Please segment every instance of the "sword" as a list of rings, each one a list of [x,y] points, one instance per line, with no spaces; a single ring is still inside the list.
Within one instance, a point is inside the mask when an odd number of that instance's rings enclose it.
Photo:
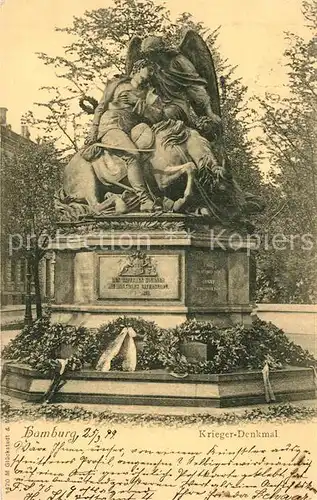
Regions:
[[[133,153],[142,152],[153,152],[156,150],[154,149],[142,149],[134,148],[136,149],[131,148],[131,149],[124,147],[125,148],[117,146],[107,145],[103,143],[94,143],[93,145],[99,146],[105,149],[111,149],[129,152]]]

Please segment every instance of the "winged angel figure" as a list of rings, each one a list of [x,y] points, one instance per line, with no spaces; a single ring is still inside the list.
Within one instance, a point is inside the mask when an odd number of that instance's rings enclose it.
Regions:
[[[152,65],[153,71],[152,82],[164,105],[165,114],[167,118],[183,120],[186,125],[195,127],[204,121],[208,121],[220,125],[221,121],[220,102],[217,78],[211,53],[205,42],[197,32],[190,30],[186,34],[178,49],[169,47],[161,37],[150,36],[143,40],[138,37],[134,37],[129,46],[126,63],[126,73],[130,74],[136,61],[144,58]],[[196,120],[192,110],[197,116],[205,119]]]
[[[104,215],[137,211],[163,211],[207,213],[219,221],[259,208],[259,204],[249,195],[244,195],[232,177],[222,149],[215,155],[215,143],[222,144],[222,127],[218,84],[212,56],[207,45],[197,32],[189,30],[178,48],[169,47],[161,37],[149,36],[143,40],[138,37],[133,38],[128,48],[126,63],[126,74],[115,78],[107,84],[101,102],[91,110],[85,107],[86,111],[94,113],[92,125],[83,149],[76,154],[65,168],[63,189],[58,194],[56,205],[62,219],[70,220],[87,215]]]

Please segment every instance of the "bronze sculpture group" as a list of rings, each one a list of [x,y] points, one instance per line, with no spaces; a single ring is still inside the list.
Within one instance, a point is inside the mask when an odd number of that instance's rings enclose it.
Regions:
[[[147,212],[152,213],[171,212],[207,214],[221,221],[223,216],[239,216],[242,211],[246,212],[258,209],[259,205],[252,196],[244,194],[232,177],[225,153],[221,146],[223,133],[217,79],[211,54],[208,47],[199,34],[189,30],[178,48],[169,47],[162,38],[153,35],[142,40],[137,37],[130,42],[126,62],[126,73],[116,77],[107,84],[101,100],[94,110],[94,118],[84,146],[71,160],[65,169],[63,189],[59,193],[56,204],[62,220],[74,220],[81,216],[103,216],[133,212]]]

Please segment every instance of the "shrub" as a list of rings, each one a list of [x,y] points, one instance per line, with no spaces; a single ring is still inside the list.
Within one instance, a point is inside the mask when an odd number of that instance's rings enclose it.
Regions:
[[[60,350],[63,344],[73,346],[75,352],[73,357],[74,365],[79,369],[85,363],[89,361],[91,347],[94,343],[94,332],[82,327],[76,327],[57,323],[53,325],[50,321],[49,315],[33,322],[32,325],[25,327],[3,350],[2,355],[4,359],[8,359],[27,364],[42,372],[52,372],[56,367],[56,360],[59,356]]]
[[[41,371],[52,372],[56,366],[56,359],[63,343],[74,347],[74,352],[72,356],[75,368],[88,364],[94,368],[101,354],[112,340],[126,327],[131,327],[137,332],[137,342],[142,342],[143,347],[138,353],[137,370],[167,369],[177,373],[223,373],[242,370],[255,370],[262,369],[265,361],[269,361],[271,368],[280,368],[285,365],[308,366],[317,364],[314,356],[289,340],[282,330],[271,324],[258,319],[250,326],[237,325],[227,328],[219,328],[208,322],[187,321],[175,329],[161,329],[154,322],[132,317],[122,317],[103,325],[96,331],[81,327],[76,327],[59,324],[51,324],[49,318],[46,317],[25,328],[3,351],[3,358],[25,363]],[[181,353],[180,344],[192,341],[207,343],[208,362],[189,362]],[[122,360],[117,356],[112,363],[112,369],[121,369]]]
[[[160,328],[153,322],[142,319],[144,318],[125,317],[121,317],[100,327],[96,336],[96,349],[95,347],[96,356],[91,359],[93,366],[95,366],[100,355],[111,341],[118,336],[124,327],[132,327],[137,334],[136,342],[142,342],[144,348],[138,353],[137,370],[144,370],[164,368],[164,362],[166,354],[171,350],[175,350],[173,334],[170,330],[165,330]],[[120,368],[122,360],[118,357],[113,360],[112,365],[113,368]]]
[[[251,326],[237,325],[227,328],[216,328],[211,322],[198,322],[194,320],[187,321],[175,329],[175,333],[181,341],[199,341],[207,344],[208,362],[192,364],[187,367],[189,373],[222,373],[239,370],[257,370],[263,368],[265,361],[269,361],[271,368],[281,368],[286,365],[305,366],[310,366],[316,363],[314,356],[289,340],[283,331],[271,323],[266,322],[256,319]],[[177,359],[174,364],[177,365]]]
[[[265,358],[269,355],[272,359],[271,364],[275,364],[278,366],[284,365],[307,366],[313,365],[317,362],[314,356],[300,346],[289,340],[285,333],[276,326],[256,318],[250,329],[244,329],[242,332],[241,341],[245,347],[245,367],[249,369],[259,368],[259,365],[263,364]]]
[[[103,411],[85,408],[81,406],[67,407],[58,404],[50,405],[42,404],[22,405],[18,407],[10,405],[10,401],[0,399],[1,415],[4,422],[9,422],[25,420],[31,421],[42,420],[57,422],[73,421],[88,422],[111,426],[122,424],[132,426],[151,426],[178,427],[191,426],[220,425],[240,425],[247,422],[258,423],[269,422],[280,423],[315,420],[317,416],[317,409],[314,407],[290,404],[278,404],[269,406],[265,408],[254,408],[246,409],[243,413],[222,411],[218,414],[210,414],[206,413],[187,415],[173,415],[132,413],[134,414],[112,412],[107,410]]]

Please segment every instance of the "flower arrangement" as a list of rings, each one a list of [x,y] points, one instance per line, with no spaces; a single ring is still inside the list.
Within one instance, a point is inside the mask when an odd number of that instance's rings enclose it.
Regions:
[[[272,324],[256,319],[251,326],[237,325],[220,329],[209,322],[201,322],[190,320],[173,329],[162,329],[153,322],[134,317],[121,317],[103,325],[97,330],[51,323],[49,317],[44,317],[26,328],[4,348],[2,355],[4,359],[26,364],[42,372],[54,374],[62,346],[66,344],[72,347],[72,369],[87,367],[94,369],[101,354],[112,340],[126,327],[132,327],[137,334],[138,353],[137,370],[166,369],[175,373],[225,373],[244,370],[260,370],[269,358],[271,368],[281,368],[288,365],[297,366],[311,366],[317,364],[314,356],[289,340],[282,330]],[[182,343],[191,341],[207,343],[207,361],[190,363],[182,353],[181,347]],[[120,370],[122,361],[119,356],[113,360],[111,368]]]
[[[75,369],[80,369],[84,364],[89,362],[92,347],[95,345],[95,339],[96,332],[83,327],[76,327],[57,323],[52,325],[49,315],[35,321],[29,326],[27,326],[3,349],[2,354],[3,359],[10,360],[28,365],[36,369],[41,372],[51,374],[55,372],[58,364],[58,360],[61,356],[60,354],[62,346],[66,344],[73,347],[72,363]]]

